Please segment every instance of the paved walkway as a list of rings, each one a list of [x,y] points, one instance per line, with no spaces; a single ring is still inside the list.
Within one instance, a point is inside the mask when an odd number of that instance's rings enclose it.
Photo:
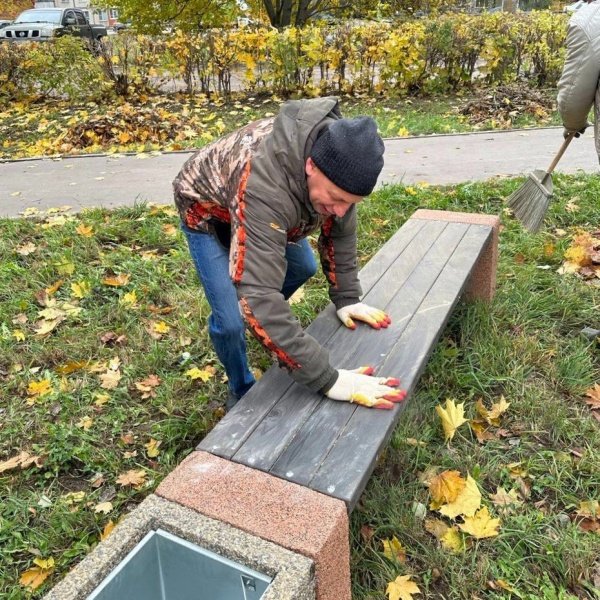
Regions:
[[[122,205],[131,205],[137,201],[172,202],[171,182],[190,153],[179,152],[153,155],[79,157],[59,160],[45,159],[0,163],[0,216],[15,216],[28,207],[36,207],[41,210],[62,205],[72,206],[74,210],[94,206],[114,207]],[[385,166],[379,183],[413,183],[447,184],[527,173],[536,168],[546,168],[562,142],[561,128],[543,128],[502,132],[481,132],[473,134],[430,136],[386,140]],[[593,134],[589,133],[573,142],[559,165],[559,170],[570,173],[580,170],[590,173],[599,172],[599,163],[594,147]]]

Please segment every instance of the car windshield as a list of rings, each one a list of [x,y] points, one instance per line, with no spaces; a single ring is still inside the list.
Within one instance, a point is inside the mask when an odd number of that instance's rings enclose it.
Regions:
[[[30,23],[43,22],[60,24],[62,11],[58,10],[30,10],[22,13],[14,23]]]

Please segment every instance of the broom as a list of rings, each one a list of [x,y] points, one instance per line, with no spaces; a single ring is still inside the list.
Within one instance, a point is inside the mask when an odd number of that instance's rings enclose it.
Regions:
[[[523,185],[512,193],[507,202],[516,218],[520,220],[527,231],[537,232],[542,224],[553,194],[552,173],[576,133],[572,132],[567,136],[547,171],[539,170],[533,171]]]

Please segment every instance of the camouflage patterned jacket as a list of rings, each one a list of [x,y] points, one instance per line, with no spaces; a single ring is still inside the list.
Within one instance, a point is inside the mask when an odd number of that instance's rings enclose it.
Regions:
[[[329,389],[337,377],[337,372],[329,363],[328,351],[302,329],[281,293],[287,267],[285,257],[286,244],[297,241],[320,229],[318,244],[323,270],[329,283],[330,298],[338,308],[357,302],[361,293],[357,275],[356,246],[356,207],[352,206],[343,218],[323,218],[315,212],[309,200],[305,171],[305,163],[318,133],[333,120],[341,118],[336,97],[286,102],[276,119],[264,119],[250,124],[201,149],[188,160],[174,182],[175,201],[183,222],[192,229],[214,233],[222,223],[229,223],[231,228],[230,275],[236,287],[243,317],[253,333],[290,373],[296,381],[316,391]]]

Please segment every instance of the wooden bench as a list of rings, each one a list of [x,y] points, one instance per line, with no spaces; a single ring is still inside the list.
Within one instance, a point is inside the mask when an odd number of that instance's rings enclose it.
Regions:
[[[360,272],[364,302],[385,310],[392,318],[392,326],[379,332],[362,325],[353,331],[342,326],[330,304],[306,330],[329,350],[331,363],[338,368],[355,368],[362,365],[374,365],[383,375],[401,378],[401,387],[408,391],[407,400],[390,411],[368,409],[344,402],[335,402],[294,383],[285,371],[275,366],[269,370],[231,412],[227,414],[200,444],[198,449],[270,474],[344,501],[349,511],[354,508],[376,464],[378,455],[389,439],[400,416],[455,305],[466,289],[488,301],[493,294],[497,249],[498,217],[438,211],[417,211],[381,249]]]

